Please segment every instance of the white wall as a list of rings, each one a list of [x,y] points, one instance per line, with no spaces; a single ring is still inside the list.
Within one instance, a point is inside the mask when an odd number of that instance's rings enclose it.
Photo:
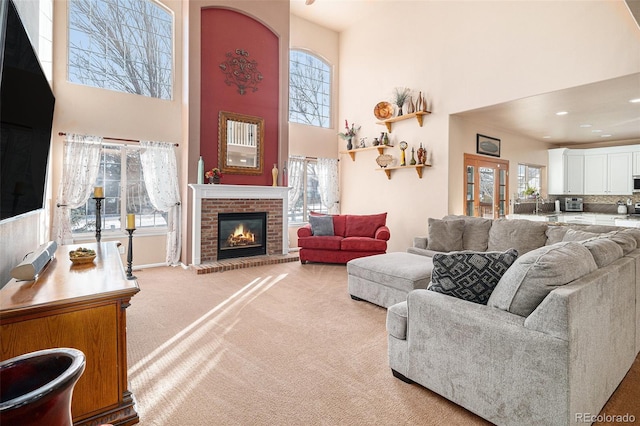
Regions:
[[[458,212],[462,196],[462,152],[475,153],[475,133],[482,133],[471,126],[453,136],[449,126],[449,114],[638,72],[640,68],[640,32],[623,1],[506,2],[477,1],[461,2],[409,1],[389,2],[388,8],[382,12],[375,9],[363,20],[354,20],[354,24],[340,35],[340,120],[346,118],[362,125],[361,136],[377,136],[382,129],[375,121],[372,111],[377,101],[390,100],[393,88],[399,86],[427,92],[433,114],[427,117],[422,128],[412,122],[396,123],[390,136],[394,144],[403,139],[416,148],[421,141],[433,154],[433,167],[425,169],[421,180],[410,169],[393,172],[391,180],[375,170],[375,152],[358,153],[355,163],[341,158],[341,203],[343,213],[373,213],[388,211],[388,223],[392,233],[388,251],[403,251],[411,244],[413,235],[426,233],[427,217],[439,217],[450,212]],[[518,152],[528,141],[516,141],[515,150],[503,144],[503,157],[515,164],[521,158],[528,158],[536,149]],[[497,137],[514,138],[496,131]],[[546,145],[538,145],[540,151],[545,151]],[[398,149],[392,152],[398,158]]]

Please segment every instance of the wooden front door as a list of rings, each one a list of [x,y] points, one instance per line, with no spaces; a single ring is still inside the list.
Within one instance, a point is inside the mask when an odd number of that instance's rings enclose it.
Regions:
[[[508,197],[508,182],[509,164],[508,160],[492,159],[479,155],[464,154],[464,162],[465,184],[464,195],[465,215],[495,219],[496,218],[505,217],[508,213],[509,202]]]

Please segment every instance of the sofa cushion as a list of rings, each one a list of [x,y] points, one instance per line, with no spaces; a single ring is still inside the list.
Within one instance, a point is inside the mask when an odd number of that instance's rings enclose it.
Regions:
[[[600,236],[602,234],[592,232],[582,231],[584,230],[567,229],[561,241],[583,241],[592,238]]]
[[[572,281],[596,270],[597,266],[592,256],[587,248],[578,242],[562,242],[549,246],[544,246],[521,255],[505,273],[500,280],[490,297],[487,305],[525,317],[529,315],[551,291]]]
[[[309,237],[298,238],[298,245],[300,248],[315,249],[330,250],[334,250],[339,251],[341,246],[341,242],[343,239],[343,237],[337,236],[313,236]]]
[[[369,251],[382,252],[386,251],[387,246],[387,242],[384,240],[375,239],[367,237],[345,237],[341,242],[340,249],[344,251],[363,251],[367,252]]]
[[[431,283],[428,289],[437,292],[481,304],[486,304],[492,292],[502,276],[514,262],[518,255],[517,250],[511,249],[504,252],[457,252],[446,254],[434,254],[433,259],[433,269]]]
[[[504,251],[513,248],[521,255],[537,248],[544,246],[547,240],[546,231],[548,227],[547,223],[530,221],[525,219],[507,219],[502,218],[494,220],[489,232],[488,251]]]
[[[482,251],[486,251],[488,246],[489,231],[492,225],[492,220],[485,218],[457,215],[448,215],[443,218],[443,220],[452,220],[461,219],[465,221],[463,236],[463,250]]]
[[[618,230],[609,232],[603,235],[620,245],[623,250],[624,255],[626,255],[637,248],[637,244],[636,240],[632,234],[626,231],[630,231],[631,230]]]
[[[334,231],[333,218],[330,216],[314,216],[309,216],[309,221],[311,225],[313,236],[334,236]]]
[[[565,225],[549,225],[545,233],[547,237],[546,245],[552,245],[559,242],[563,241],[563,239],[569,227]]]
[[[599,268],[605,267],[614,261],[622,257],[624,253],[622,247],[618,244],[610,239],[606,238],[593,238],[581,242],[590,252],[593,257],[596,264]]]
[[[636,249],[637,245],[635,238],[630,234],[622,230],[616,230],[604,233],[590,232],[580,230],[568,229],[562,241],[582,241],[595,238],[608,239],[618,244],[622,248],[624,256],[625,255]]]
[[[377,229],[386,224],[386,219],[387,213],[381,213],[383,214],[369,215],[346,215],[346,226],[345,237],[369,237],[373,238]]]
[[[428,218],[428,240],[427,249],[440,252],[458,251],[463,249],[463,234],[465,221],[461,219],[451,220],[441,220],[432,218]]]

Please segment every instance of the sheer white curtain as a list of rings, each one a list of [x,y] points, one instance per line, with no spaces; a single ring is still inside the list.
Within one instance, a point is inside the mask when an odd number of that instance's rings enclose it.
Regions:
[[[63,170],[62,181],[59,190],[54,218],[54,231],[55,239],[58,244],[68,244],[72,242],[72,235],[70,215],[71,209],[76,208],[86,203],[91,194],[98,175],[102,145],[102,137],[68,134],[65,139],[63,158]]]
[[[145,185],[152,205],[159,211],[168,212],[168,226],[166,258],[166,262],[171,265],[178,264],[181,250],[180,221],[180,199],[177,163],[175,152],[175,145],[170,143],[147,141],[140,141],[141,149],[140,156]]]
[[[290,209],[294,207],[302,194],[303,193],[304,171],[305,162],[303,157],[290,156],[288,164],[289,168],[288,172],[289,176],[288,182],[290,189],[288,193],[288,204]]]
[[[329,214],[339,214],[339,193],[338,170],[338,159],[322,158],[318,158],[317,161],[316,168],[318,175],[318,183],[322,205],[328,209]]]

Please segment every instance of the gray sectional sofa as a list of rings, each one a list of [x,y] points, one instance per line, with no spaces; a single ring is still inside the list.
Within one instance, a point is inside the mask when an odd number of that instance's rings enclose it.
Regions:
[[[440,221],[430,220],[429,237],[417,238],[409,253],[431,257],[444,252],[471,250],[482,252],[498,252],[514,248],[520,254],[499,280],[485,305],[427,289],[416,289],[408,292],[407,300],[390,306],[387,313],[389,363],[394,375],[403,380],[417,383],[435,392],[498,425],[555,425],[582,424],[586,416],[598,413],[627,373],[640,350],[640,230],[597,226],[563,226],[523,220],[487,219],[450,216]],[[436,263],[451,260],[451,256],[441,256]]]

